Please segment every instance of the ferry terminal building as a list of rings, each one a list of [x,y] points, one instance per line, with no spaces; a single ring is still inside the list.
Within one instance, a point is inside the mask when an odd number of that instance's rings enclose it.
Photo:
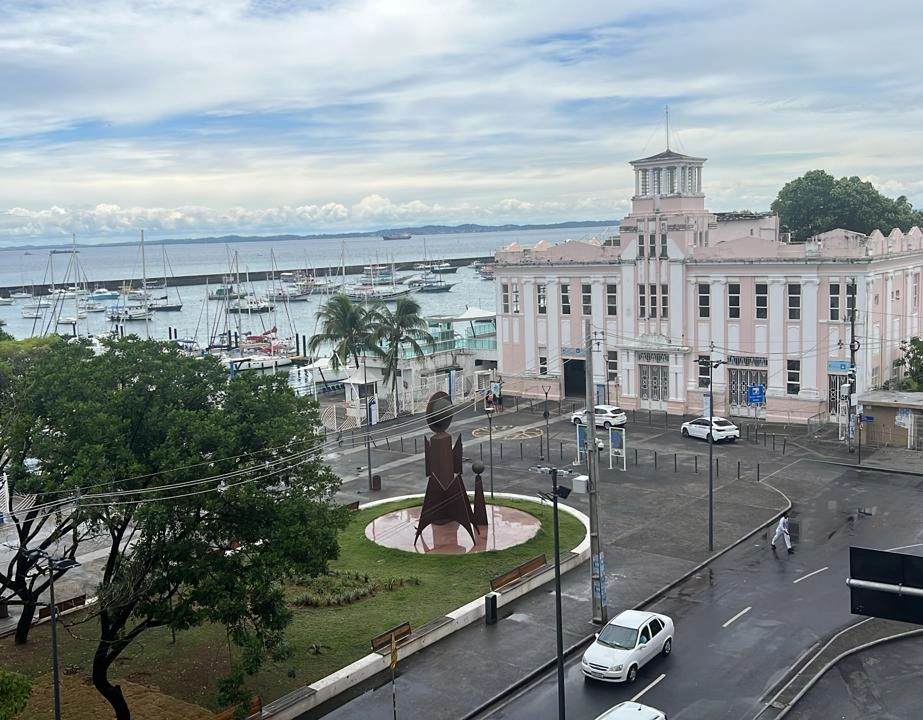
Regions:
[[[704,413],[710,378],[699,358],[726,361],[713,371],[714,414],[735,417],[760,417],[769,421],[799,423],[830,418],[847,411],[841,389],[848,381],[853,336],[858,344],[855,361],[857,393],[876,389],[900,377],[901,341],[920,334],[923,235],[919,228],[866,235],[838,228],[803,243],[791,243],[779,230],[778,217],[769,213],[710,213],[705,206],[703,159],[669,151],[631,162],[636,184],[630,212],[621,222],[619,235],[597,240],[521,246],[515,243],[496,252],[498,371],[505,393],[543,399],[550,385],[549,398],[585,397],[586,319],[591,324],[595,402],[688,415]],[[765,404],[760,408],[747,403],[749,385],[765,386]]]

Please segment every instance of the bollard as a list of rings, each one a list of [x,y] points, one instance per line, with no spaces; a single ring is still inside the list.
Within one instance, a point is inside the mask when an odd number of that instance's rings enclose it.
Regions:
[[[677,455],[678,454],[674,453],[674,472],[676,473],[678,470],[678,462]]]
[[[665,429],[669,429],[669,416],[665,411],[664,420],[664,427]]]
[[[404,442],[403,436],[401,436],[400,439],[400,443],[401,453],[405,452],[404,451],[404,446],[403,442]]]
[[[720,476],[719,467],[719,458],[715,458],[715,474],[716,478]]]
[[[694,472],[698,474],[698,457],[696,454],[694,457]]]
[[[757,482],[760,482],[760,465],[761,464],[757,463],[756,470],[757,478]]]
[[[414,454],[417,454],[417,439],[415,436],[414,441]]]
[[[520,442],[520,451],[521,461],[524,457],[523,450],[523,444],[524,443]]]
[[[774,453],[776,450],[776,436],[774,432],[772,435],[772,449]]]
[[[783,438],[782,453],[783,457],[786,453],[787,436]]]
[[[484,456],[483,447],[483,443],[480,443],[479,445],[480,455],[480,459],[482,459],[482,461]]]
[[[748,422],[746,429],[746,438],[749,443],[750,440],[750,435],[751,427],[749,423]]]
[[[737,460],[737,479],[740,480],[741,468],[741,462]]]
[[[391,450],[390,445],[390,440],[387,436],[386,438],[386,442],[387,448],[389,451]]]
[[[763,436],[763,444],[765,448],[767,445],[768,440],[767,436],[767,432],[764,431]]]
[[[563,459],[563,441],[559,441],[559,459]]]
[[[652,425],[652,412],[649,408],[648,413],[648,424],[649,426]]]
[[[638,451],[636,447],[634,450],[635,462],[635,466],[639,465],[638,464]]]

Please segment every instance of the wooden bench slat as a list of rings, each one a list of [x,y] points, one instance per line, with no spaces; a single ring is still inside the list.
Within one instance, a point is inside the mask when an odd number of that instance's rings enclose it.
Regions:
[[[371,640],[372,651],[376,651],[386,647],[390,648],[393,635],[395,642],[399,642],[411,634],[411,626],[409,621],[392,628],[385,632],[373,637]]]
[[[532,559],[501,575],[494,577],[490,582],[491,589],[495,591],[505,586],[515,582],[527,575],[545,567],[547,563],[545,555],[543,554]]]

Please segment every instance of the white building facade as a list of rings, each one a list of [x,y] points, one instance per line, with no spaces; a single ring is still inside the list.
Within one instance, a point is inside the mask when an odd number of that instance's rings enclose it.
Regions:
[[[569,241],[555,245],[542,242],[528,249],[515,244],[496,252],[498,367],[505,393],[536,397],[584,396],[587,347],[591,351],[595,399],[631,409],[663,410],[672,414],[703,413],[709,382],[706,358],[723,363],[713,370],[714,414],[802,423],[844,411],[840,388],[847,383],[854,348],[858,392],[878,388],[900,376],[901,341],[920,333],[923,233],[917,228],[868,235],[842,230],[827,232],[803,244],[791,244],[779,232],[778,217],[767,213],[710,214],[702,191],[704,159],[668,151],[633,162],[636,189],[630,214],[621,221],[620,235],[587,242]],[[748,387],[763,386],[766,401],[761,407],[748,404]]]

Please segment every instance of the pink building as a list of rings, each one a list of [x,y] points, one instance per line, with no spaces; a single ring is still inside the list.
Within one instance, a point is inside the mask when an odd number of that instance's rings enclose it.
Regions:
[[[853,336],[858,393],[873,389],[899,377],[900,341],[920,333],[923,234],[918,228],[867,235],[840,229],[825,233],[804,244],[791,244],[779,231],[778,217],[767,213],[710,213],[701,187],[704,160],[669,151],[631,162],[636,177],[631,213],[622,220],[619,235],[587,242],[539,243],[529,249],[515,244],[496,252],[499,370],[507,393],[544,398],[543,388],[552,387],[548,397],[583,396],[586,389],[586,320],[590,320],[593,376],[597,401],[686,415],[704,412],[709,372],[699,358],[726,361],[713,372],[715,415],[748,416],[802,423],[845,411],[840,388],[848,382]],[[747,395],[751,384],[765,387],[765,408],[748,406]]]

